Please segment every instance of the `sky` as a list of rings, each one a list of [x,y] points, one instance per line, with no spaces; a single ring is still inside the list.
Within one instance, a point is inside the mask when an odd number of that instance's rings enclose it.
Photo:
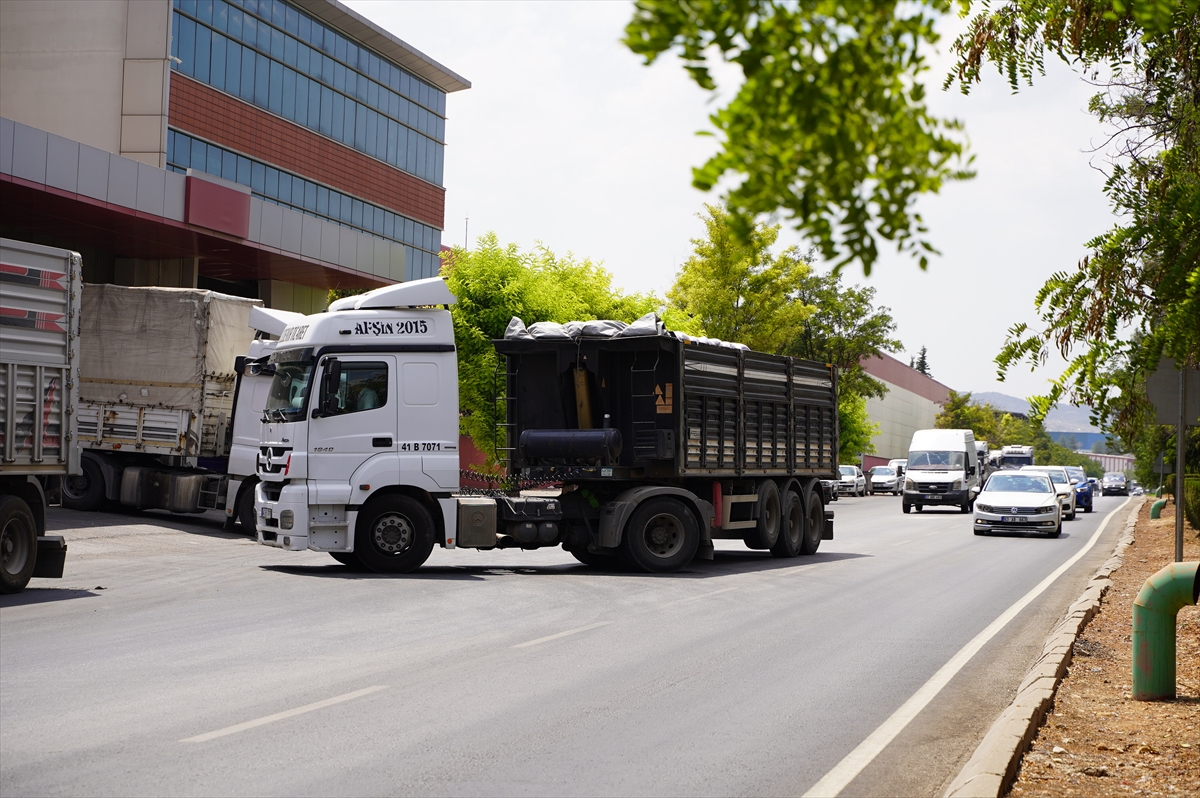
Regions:
[[[349,6],[472,83],[472,88],[447,96],[445,245],[461,245],[488,231],[527,250],[540,242],[553,251],[601,262],[621,290],[665,295],[703,228],[696,213],[719,197],[691,188],[691,171],[717,149],[717,139],[699,136],[718,99],[694,85],[672,55],[648,67],[619,42],[633,9],[631,2],[556,2],[345,0]],[[940,89],[957,20],[943,24],[942,52],[933,54],[927,79],[932,113],[964,121],[977,176],[920,199],[917,206],[940,253],[923,273],[909,257],[885,251],[867,278],[856,265],[843,272],[847,281],[875,288],[877,304],[891,308],[904,349],[894,356],[906,361],[925,345],[932,376],[957,391],[997,391],[1021,397],[1042,393],[1062,361],[1033,372],[1022,366],[997,383],[994,360],[1012,323],[1038,321],[1032,300],[1051,273],[1073,269],[1086,252],[1083,244],[1115,223],[1103,194],[1102,157],[1090,150],[1103,140],[1103,129],[1085,110],[1093,90],[1062,63],[1047,63],[1048,75],[1015,95],[994,71],[968,96]],[[739,72],[727,67],[718,73],[722,91],[734,90]],[[779,245],[807,244],[784,226]]]

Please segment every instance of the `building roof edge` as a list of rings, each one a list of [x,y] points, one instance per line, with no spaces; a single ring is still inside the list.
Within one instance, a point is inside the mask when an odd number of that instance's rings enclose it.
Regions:
[[[472,83],[337,0],[289,0],[305,11],[380,53],[405,69],[448,93],[471,88]]]

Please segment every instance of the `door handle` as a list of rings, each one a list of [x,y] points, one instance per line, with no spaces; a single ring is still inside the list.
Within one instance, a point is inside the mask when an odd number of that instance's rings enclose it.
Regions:
[[[377,437],[372,439],[372,447],[383,448],[392,447],[393,440],[391,437]]]

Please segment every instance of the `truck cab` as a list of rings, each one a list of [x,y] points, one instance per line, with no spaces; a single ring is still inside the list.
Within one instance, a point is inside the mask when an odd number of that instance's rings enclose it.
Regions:
[[[372,547],[358,546],[358,559],[410,550],[423,561],[435,544],[454,547],[453,494],[458,488],[458,387],[453,325],[449,311],[428,306],[455,301],[440,278],[396,285],[365,300],[353,296],[284,330],[267,362],[272,375],[266,399],[257,462],[258,537],[261,543],[293,551],[306,549],[349,554],[356,551],[355,529],[361,512],[378,516],[368,533]]]

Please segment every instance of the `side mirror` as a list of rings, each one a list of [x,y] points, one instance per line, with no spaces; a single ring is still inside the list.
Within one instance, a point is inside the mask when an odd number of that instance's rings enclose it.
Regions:
[[[338,392],[340,387],[341,365],[339,360],[333,357],[325,359],[320,406],[321,414],[327,416],[339,413]]]

